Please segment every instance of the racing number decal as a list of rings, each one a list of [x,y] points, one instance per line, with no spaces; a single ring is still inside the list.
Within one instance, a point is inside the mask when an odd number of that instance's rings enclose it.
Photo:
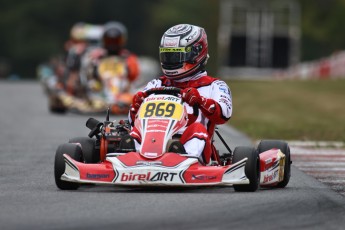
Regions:
[[[162,102],[163,103],[158,103],[156,107],[156,103],[148,103],[146,107],[146,109],[144,115],[145,118],[154,116],[157,117],[172,117],[173,114],[175,109],[175,105],[171,103],[168,103],[166,107],[165,106],[166,103]]]
[[[140,112],[140,118],[161,117],[168,118],[179,119],[182,113],[182,105],[176,103],[170,102],[161,102],[155,101],[157,102],[149,102],[144,104],[143,107]]]

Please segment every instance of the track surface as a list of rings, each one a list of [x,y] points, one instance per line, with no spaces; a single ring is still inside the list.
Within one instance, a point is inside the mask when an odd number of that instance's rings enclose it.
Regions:
[[[345,196],[345,150],[343,142],[338,142],[338,146],[331,146],[332,143],[328,142],[325,142],[325,146],[318,146],[312,143],[296,143],[290,142],[290,148],[292,153],[293,151],[292,160],[294,161],[294,165],[307,174],[312,176],[316,178],[320,181],[330,186],[334,190]]]
[[[84,187],[76,191],[59,191],[55,185],[53,173],[54,156],[57,146],[72,137],[87,135],[88,131],[84,125],[87,117],[69,114],[60,116],[50,114],[47,110],[46,99],[38,83],[14,83],[0,82],[0,198],[0,229],[110,229],[345,229],[345,199],[325,185],[293,167],[291,180],[286,189],[272,190],[260,190],[254,193],[237,193],[230,187],[224,187],[193,189],[128,189],[112,187]],[[232,146],[249,143],[246,139],[237,133],[224,135],[233,140]]]

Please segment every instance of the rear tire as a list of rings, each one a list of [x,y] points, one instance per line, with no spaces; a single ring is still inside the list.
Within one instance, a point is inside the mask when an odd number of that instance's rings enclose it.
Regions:
[[[246,147],[240,146],[242,147],[236,147],[233,153],[233,156],[232,163],[236,163],[245,158],[249,158],[248,159],[245,166],[245,173],[250,182],[250,184],[240,185],[235,185],[233,186],[235,190],[235,191],[252,192],[256,191],[259,187],[260,181],[260,164],[259,155],[256,149],[251,147]]]
[[[96,163],[100,161],[100,154],[98,149],[97,151],[95,147],[96,141],[96,139],[94,139],[86,137],[77,137],[69,140],[69,143],[79,143],[81,146],[82,153],[85,163]]]
[[[283,180],[284,181],[279,182],[276,187],[280,188],[284,188],[289,182],[291,175],[291,163],[290,149],[287,142],[276,140],[262,140],[259,144],[257,149],[259,153],[261,153],[269,150],[273,148],[277,148],[281,150],[285,155],[284,177]]]
[[[82,154],[81,149],[78,145],[67,143],[69,144],[64,144],[59,146],[56,152],[54,166],[54,170],[55,182],[58,188],[62,190],[74,190],[78,189],[79,185],[78,183],[77,183],[66,181],[61,180],[61,176],[64,174],[65,170],[65,161],[63,155],[63,154],[67,154],[73,159],[79,162],[82,162]]]
[[[67,112],[67,108],[63,105],[60,99],[59,99],[55,96],[50,96],[49,99],[49,111],[52,113],[61,114],[65,114]]]

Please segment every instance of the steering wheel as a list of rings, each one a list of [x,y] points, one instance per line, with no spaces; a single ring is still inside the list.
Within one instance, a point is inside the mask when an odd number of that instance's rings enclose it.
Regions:
[[[146,91],[145,92],[147,95],[148,96],[152,94],[167,94],[176,96],[181,95],[181,91],[183,91],[179,88],[175,87],[161,87],[157,88],[153,88]]]

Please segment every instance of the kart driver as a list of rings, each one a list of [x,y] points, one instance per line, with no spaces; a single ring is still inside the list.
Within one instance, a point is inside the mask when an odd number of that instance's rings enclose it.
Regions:
[[[81,74],[86,80],[88,84],[88,88],[94,91],[100,91],[102,88],[102,82],[98,74],[97,67],[99,62],[103,58],[114,56],[122,58],[125,60],[127,68],[127,74],[126,76],[130,83],[134,81],[138,78],[139,74],[139,65],[138,61],[137,56],[130,52],[125,47],[127,40],[127,29],[123,24],[119,22],[112,21],[105,24],[103,34],[101,39],[102,47],[93,48],[87,52],[83,61],[83,70],[87,71]]]
[[[81,92],[80,90],[79,73],[81,66],[81,59],[88,49],[93,46],[96,46],[102,34],[103,29],[102,26],[84,23],[85,22],[79,22],[74,24],[70,32],[70,38],[65,44],[65,49],[67,53],[66,58],[66,75],[65,84],[66,90],[70,95],[80,96]]]
[[[165,87],[177,87],[182,89],[182,98],[187,104],[187,112],[192,114],[192,106],[199,105],[199,113],[196,122],[187,125],[181,136],[180,141],[188,154],[196,157],[205,164],[209,164],[211,160],[212,146],[211,141],[216,125],[223,124],[229,120],[232,114],[232,98],[230,90],[228,86],[224,81],[208,76],[205,67],[209,58],[207,36],[204,29],[195,25],[181,24],[172,27],[163,34],[160,45],[160,58],[161,66],[164,76],[149,82],[143,91],[137,92],[133,99],[129,114],[130,120],[133,122],[140,106],[146,96],[145,91],[152,88]],[[136,149],[140,148],[141,139],[139,131],[134,126],[130,134],[134,139]]]

